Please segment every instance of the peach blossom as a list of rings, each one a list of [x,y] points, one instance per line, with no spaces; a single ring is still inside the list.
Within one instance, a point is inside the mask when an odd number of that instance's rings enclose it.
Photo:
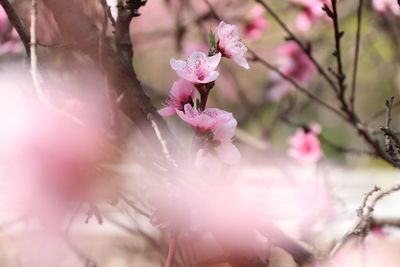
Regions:
[[[195,96],[195,88],[192,83],[182,79],[175,82],[174,83],[169,93],[169,95],[166,101],[166,106],[158,111],[162,116],[170,116],[176,114],[176,110],[183,110],[183,107],[188,103],[193,105],[193,100]]]
[[[400,9],[399,5],[396,0],[373,0],[372,3],[373,9],[379,13],[390,13],[394,15],[399,16],[400,14]]]
[[[306,128],[308,129],[302,128],[298,128],[293,136],[289,140],[290,148],[288,152],[290,156],[296,160],[301,163],[312,163],[316,162],[320,160],[323,154],[321,148],[320,142],[318,136],[320,132],[320,126],[317,124],[313,124]]]
[[[250,39],[258,39],[262,34],[268,27],[268,22],[265,17],[265,12],[263,7],[259,5],[255,5],[251,10],[249,16],[249,20],[246,25],[245,30],[245,36]]]
[[[209,57],[203,52],[192,52],[186,60],[181,60],[171,59],[170,64],[173,70],[175,70],[180,77],[194,84],[206,84],[214,81],[219,77],[219,72],[215,70],[219,63],[221,59],[221,54],[219,53],[213,56]]]
[[[279,50],[280,58],[279,57],[280,65],[280,71],[287,76],[288,76],[298,82],[302,85],[308,84],[312,77],[315,73],[315,68],[313,64],[308,57],[303,51],[297,44],[293,42],[289,42],[282,46]],[[269,90],[267,94],[268,98],[273,101],[278,101],[285,95],[289,92],[293,90],[293,88],[291,84],[280,76],[275,74],[270,77],[275,84]]]
[[[239,36],[238,29],[235,25],[225,23],[225,22],[221,21],[216,30],[218,38],[218,49],[224,57],[230,58],[243,68],[248,69],[250,68],[246,58],[247,48],[244,43],[240,40]]]

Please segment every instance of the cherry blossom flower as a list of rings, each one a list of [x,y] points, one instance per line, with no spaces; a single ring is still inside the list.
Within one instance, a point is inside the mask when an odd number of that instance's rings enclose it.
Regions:
[[[218,49],[224,57],[230,58],[243,68],[249,69],[250,67],[245,56],[247,51],[247,48],[244,43],[240,40],[239,36],[238,29],[235,25],[228,24],[222,21],[221,21],[216,30],[218,38]]]
[[[259,5],[255,5],[251,10],[249,16],[249,20],[245,28],[245,36],[250,39],[258,39],[267,28],[268,27],[268,23],[266,19],[265,18],[265,11],[263,7]]]
[[[158,111],[160,115],[165,116],[170,116],[176,114],[176,110],[183,110],[184,105],[189,103],[189,104],[193,105],[193,100],[195,96],[195,88],[191,82],[181,79],[174,83],[169,93],[169,95],[166,101],[166,106]]]
[[[295,80],[301,84],[306,85],[311,79],[315,72],[315,68],[313,64],[308,57],[297,44],[293,42],[289,42],[284,45],[279,49],[280,59],[280,71],[284,74]],[[266,97],[273,101],[278,101],[286,94],[294,89],[292,85],[287,81],[277,74],[272,74],[271,79],[274,84],[269,90]]]
[[[203,52],[192,52],[186,60],[182,60],[170,59],[170,65],[177,73],[180,77],[194,84],[206,84],[214,81],[219,77],[219,72],[215,70],[219,63],[221,59],[221,54],[219,53],[213,56],[209,57]]]
[[[400,8],[396,0],[373,0],[372,3],[373,9],[379,13],[390,13],[394,15],[399,16],[400,14]]]
[[[313,24],[315,24],[324,14],[324,10],[323,12],[322,7],[324,3],[324,1],[318,0],[292,0],[293,3],[299,6],[300,6],[301,10],[296,19],[295,24],[296,28],[301,32],[305,32],[309,31]]]
[[[208,145],[204,148],[199,150],[196,156],[195,165],[199,168],[206,166],[210,169],[214,170],[218,173],[221,168],[223,163],[230,165],[235,165],[240,162],[241,156],[239,151],[236,146],[232,144],[232,139],[237,125],[237,121],[233,118],[226,122],[215,129],[212,137],[208,141],[207,139]]]
[[[197,131],[201,133],[206,133],[214,130],[221,125],[233,119],[232,114],[228,112],[221,110],[217,108],[206,108],[203,112],[199,111],[189,104],[186,104],[183,111],[179,110],[176,111],[177,115],[184,121],[189,124]]]
[[[302,128],[298,128],[293,136],[289,140],[290,147],[289,151],[289,155],[296,160],[301,163],[312,163],[316,162],[321,159],[323,154],[321,148],[320,142],[318,136],[321,130],[320,125],[315,123],[306,128],[309,129]]]
[[[220,165],[220,162],[232,165],[237,164],[240,160],[240,153],[236,147],[232,144],[232,140],[237,125],[237,121],[233,117],[231,113],[215,108],[208,108],[201,112],[192,107],[189,103],[184,106],[184,111],[176,110],[177,113],[180,118],[192,126],[198,133],[203,135],[203,146],[197,154],[195,165],[200,166],[205,165],[206,162]]]

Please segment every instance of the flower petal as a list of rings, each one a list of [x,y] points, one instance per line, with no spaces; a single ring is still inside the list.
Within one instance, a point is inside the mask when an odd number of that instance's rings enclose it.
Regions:
[[[234,165],[239,163],[241,159],[241,155],[237,147],[230,142],[222,142],[216,149],[216,150],[221,161],[225,163],[230,165]]]
[[[162,116],[171,116],[176,114],[176,112],[175,108],[171,107],[172,106],[168,106],[158,110],[158,113]]]

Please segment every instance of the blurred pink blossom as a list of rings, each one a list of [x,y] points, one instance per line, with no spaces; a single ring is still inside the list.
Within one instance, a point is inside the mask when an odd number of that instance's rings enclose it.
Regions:
[[[265,17],[265,11],[263,7],[259,5],[255,5],[250,11],[249,18],[249,20],[246,25],[245,30],[245,36],[250,39],[259,39],[262,34],[268,27],[268,22]]]
[[[323,154],[321,148],[320,142],[318,136],[321,130],[319,124],[314,123],[309,126],[308,129],[302,128],[298,128],[293,136],[289,138],[290,149],[289,150],[289,155],[296,160],[301,163],[312,163],[316,162],[320,160]]]
[[[224,57],[230,58],[234,61],[239,65],[246,69],[250,68],[246,58],[247,48],[244,43],[240,39],[238,29],[235,25],[227,24],[225,22],[221,21],[216,30],[218,38],[218,49]]]
[[[170,65],[177,73],[180,77],[194,84],[206,84],[214,81],[219,77],[219,72],[214,69],[219,65],[221,58],[221,54],[219,53],[213,56],[209,57],[203,52],[192,52],[186,60],[182,60],[170,59]]]
[[[184,105],[184,111],[177,110],[176,112],[181,119],[188,123],[201,135],[202,141],[201,147],[197,154],[195,165],[199,167],[206,165],[212,165],[215,167],[219,167],[221,162],[232,165],[237,164],[240,160],[240,153],[232,143],[232,139],[237,125],[237,121],[233,117],[231,113],[215,108],[208,108],[201,112],[197,110],[189,104]]]
[[[319,21],[320,18],[324,15],[324,11],[322,9],[324,2],[323,0],[290,0],[296,5],[300,6],[301,10],[296,19],[295,25],[297,29],[301,32],[305,32],[309,31],[313,24],[314,24]]]
[[[398,2],[397,4],[397,0],[373,0],[372,3],[373,9],[379,13],[390,13],[394,15],[399,16],[400,14],[400,8]]]
[[[277,60],[280,61],[280,71],[291,78],[303,85],[307,84],[315,73],[315,68],[313,64],[308,57],[298,45],[294,42],[290,42],[283,45],[279,50],[280,58]],[[267,96],[270,100],[274,101],[278,101],[285,95],[289,92],[293,90],[293,88],[291,84],[280,76],[276,74],[272,74],[271,78],[274,84],[268,91]]]
[[[183,47],[183,55],[188,56],[190,56],[190,54],[196,51],[200,51],[206,53],[208,53],[209,49],[208,45],[206,43],[200,42],[193,42],[187,41],[189,42],[184,42]]]
[[[213,130],[213,135],[207,140],[208,144],[203,148],[199,150],[196,156],[195,164],[199,169],[203,166],[211,167],[212,170],[217,171],[222,167],[221,162],[227,164],[231,165],[235,165],[240,162],[241,156],[239,151],[236,146],[232,144],[232,139],[234,135],[235,130],[237,126],[237,121],[233,118],[232,114],[224,111],[218,110],[225,118],[222,123],[218,123]]]
[[[178,116],[184,121],[189,124],[195,129],[201,133],[204,133],[215,130],[218,127],[224,124],[229,123],[231,126],[230,122],[233,118],[231,113],[215,108],[208,108],[201,112],[196,109],[189,104],[186,104],[183,111],[179,110],[176,111]]]
[[[174,83],[169,93],[169,95],[166,101],[166,106],[158,111],[162,116],[170,116],[176,114],[176,110],[183,110],[185,104],[189,104],[193,105],[193,100],[195,96],[195,88],[193,84],[186,80],[180,79]]]

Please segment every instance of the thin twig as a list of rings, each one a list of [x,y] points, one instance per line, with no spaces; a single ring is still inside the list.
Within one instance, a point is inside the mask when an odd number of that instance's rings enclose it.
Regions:
[[[372,195],[381,190],[381,188],[376,186],[373,189],[364,194],[360,207],[358,207],[356,211],[357,213],[358,218],[359,218],[354,225],[336,244],[333,248],[330,253],[330,257],[332,257],[336,255],[345,244],[354,236],[362,234],[366,234],[365,231],[366,223],[367,223],[365,215],[367,214],[368,216],[368,209],[366,212],[368,201]]]
[[[333,112],[343,119],[347,120],[347,117],[341,112],[334,107],[327,103],[322,100],[313,94],[303,87],[293,79],[265,60],[252,50],[248,49],[249,54],[250,54],[254,57],[250,59],[260,63],[269,69],[277,73],[278,74],[292,85],[299,91],[301,92],[314,101],[320,105]]]
[[[31,75],[36,95],[39,101],[45,106],[49,108],[57,114],[68,119],[69,120],[81,126],[84,126],[83,122],[79,119],[66,112],[63,110],[59,109],[51,104],[48,100],[44,90],[43,85],[42,78],[40,74],[38,65],[37,46],[37,37],[36,28],[38,12],[38,4],[37,0],[31,0],[31,4],[30,13],[31,17],[30,34],[30,59]]]
[[[28,59],[30,59],[31,50],[30,49],[30,36],[27,29],[26,28],[17,14],[11,3],[7,0],[0,0],[0,3],[2,6],[7,15],[11,25],[15,28],[24,46],[26,53]]]
[[[264,8],[281,27],[288,35],[287,40],[291,40],[295,42],[300,47],[310,60],[317,69],[324,79],[325,79],[335,92],[338,92],[337,86],[335,84],[324,69],[320,64],[314,57],[311,52],[311,48],[309,44],[304,44],[288,27],[283,21],[268,4],[261,0],[254,0],[263,6]]]
[[[358,64],[361,36],[362,16],[363,4],[364,0],[359,0],[359,2],[357,14],[357,28],[355,46],[355,52],[353,66],[352,83],[350,101],[351,110],[353,110],[354,111],[356,83],[357,83]]]
[[[172,236],[170,242],[169,241],[169,246],[167,258],[165,263],[165,267],[173,267],[173,263],[174,261],[177,244],[177,238],[176,236]]]
[[[345,82],[346,76],[344,72],[343,67],[341,51],[341,40],[344,34],[344,32],[340,30],[339,25],[339,18],[337,10],[337,0],[331,0],[332,5],[332,9],[330,14],[333,21],[334,31],[335,46],[335,50],[333,54],[335,56],[337,63],[337,73],[335,73],[335,75],[338,81],[339,89],[339,96],[344,98],[344,95],[346,88]],[[327,13],[329,8],[329,7],[325,4],[324,8]]]
[[[108,17],[109,21],[110,19],[111,24],[114,28],[115,30],[116,26],[116,21],[111,12],[111,8],[108,4],[106,0],[99,0],[105,12],[105,17],[106,21]]]

